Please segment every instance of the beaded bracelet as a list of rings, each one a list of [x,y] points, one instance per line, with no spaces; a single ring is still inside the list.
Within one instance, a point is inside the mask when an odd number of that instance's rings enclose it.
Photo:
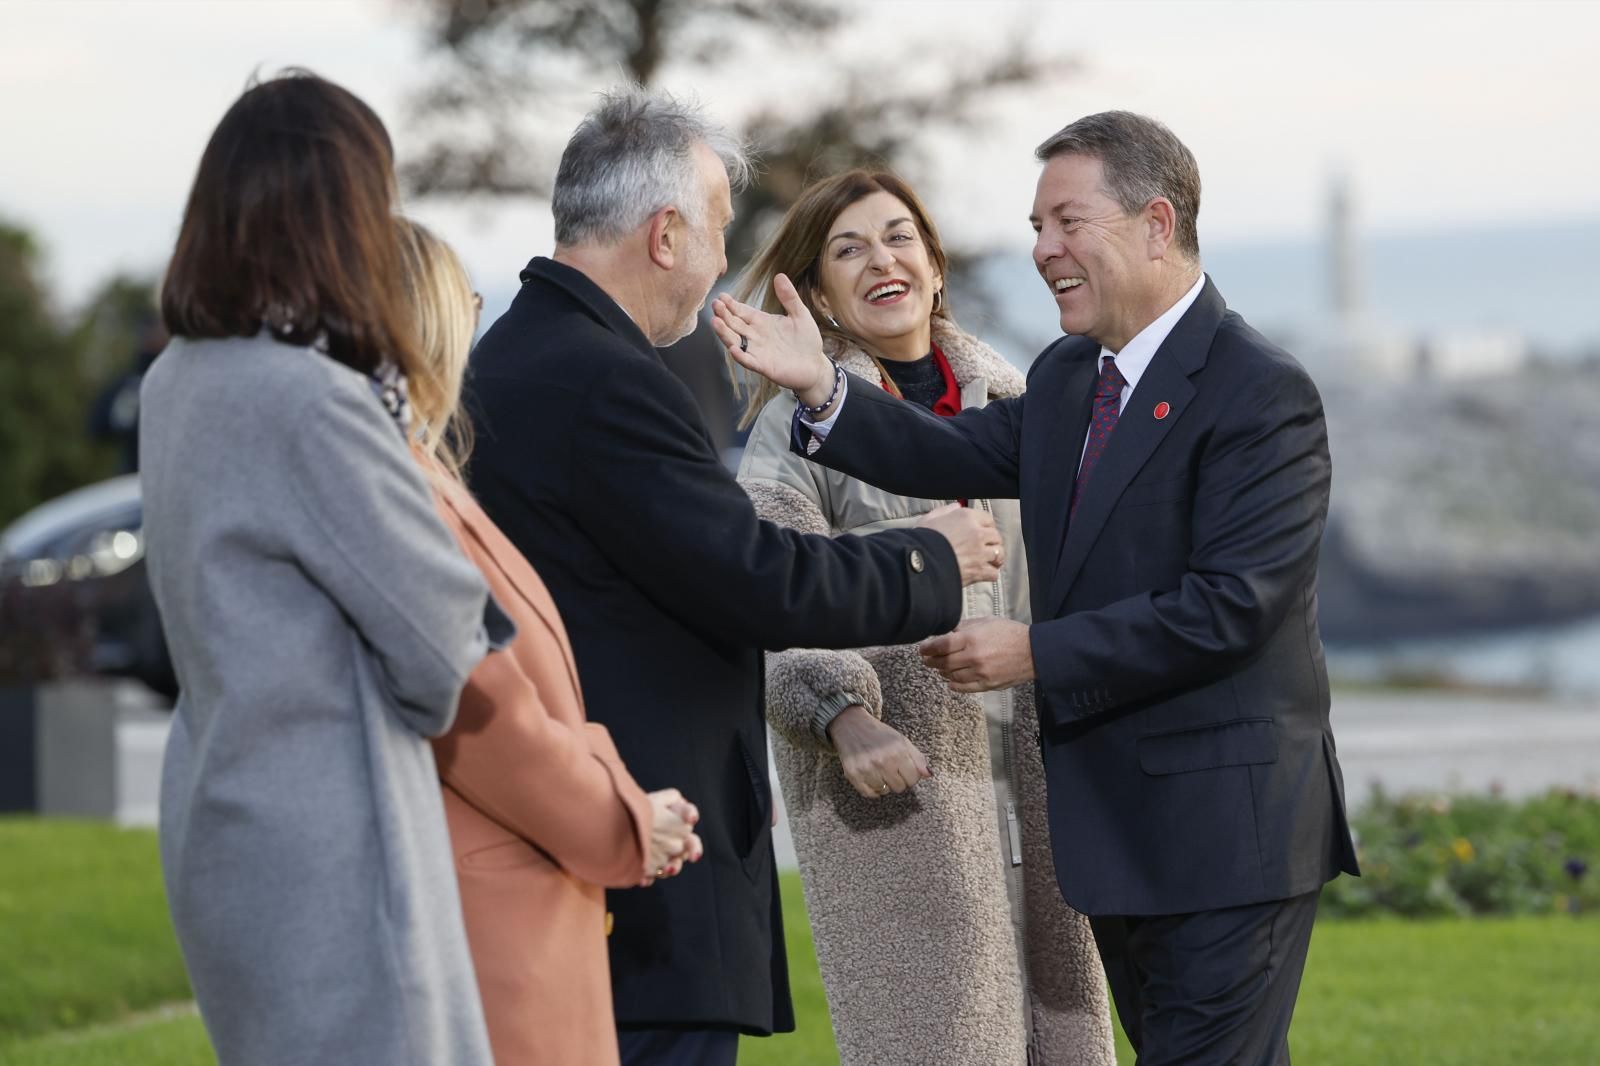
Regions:
[[[838,397],[845,380],[845,373],[838,363],[830,358],[835,372],[833,388],[826,400],[820,405],[813,407],[806,405],[801,401],[797,401],[804,412],[813,418],[820,415],[830,407]]]

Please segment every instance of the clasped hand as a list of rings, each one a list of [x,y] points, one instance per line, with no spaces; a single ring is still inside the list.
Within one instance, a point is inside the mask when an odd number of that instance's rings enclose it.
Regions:
[[[703,843],[693,829],[699,818],[698,808],[684,798],[677,789],[670,788],[649,793],[647,797],[651,805],[652,823],[647,862],[651,873],[640,881],[641,887],[650,886],[656,879],[676,876],[686,864],[698,861],[703,855]]]
[[[966,619],[952,632],[925,641],[918,647],[923,663],[943,676],[953,691],[973,693],[1007,688],[1033,680],[1035,675],[1028,624],[1001,618]]]

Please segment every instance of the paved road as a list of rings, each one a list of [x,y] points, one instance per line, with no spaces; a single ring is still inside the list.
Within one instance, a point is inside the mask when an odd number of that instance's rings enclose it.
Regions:
[[[1442,790],[1478,791],[1498,786],[1510,795],[1524,795],[1554,786],[1600,788],[1600,704],[1588,701],[1557,702],[1448,694],[1335,694],[1332,722],[1348,790],[1357,804],[1376,781],[1391,791]]]
[[[1333,723],[1349,794],[1358,805],[1376,781],[1391,791],[1503,789],[1509,795],[1523,795],[1553,786],[1600,788],[1600,703],[1544,701],[1458,694],[1335,692]],[[119,822],[154,825],[161,750],[166,734],[166,716],[133,706],[140,701],[123,699],[117,729]],[[795,859],[781,800],[776,842],[780,865],[792,869]]]

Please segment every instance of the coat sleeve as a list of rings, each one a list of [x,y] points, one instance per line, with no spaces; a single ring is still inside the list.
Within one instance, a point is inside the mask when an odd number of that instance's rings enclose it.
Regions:
[[[895,494],[936,499],[1019,497],[1019,460],[1024,406],[1027,394],[964,410],[952,417],[942,417],[852,377],[846,398],[831,431],[818,449],[807,452],[811,434],[799,419],[792,419],[791,451]]]
[[[593,722],[570,726],[549,716],[535,682],[523,672],[509,648],[488,654],[468,680],[456,726],[434,744],[441,778],[472,806],[514,834],[536,845],[576,879],[609,887],[633,887],[645,876],[652,817],[648,798],[623,765],[607,730]]]
[[[1322,405],[1310,378],[1298,368],[1281,367],[1278,373],[1262,372],[1227,409],[1198,465],[1188,569],[1174,590],[1137,595],[1099,609],[1032,624],[1030,636],[1037,677],[1059,726],[1093,717],[1123,705],[1220,679],[1258,651],[1309,594],[1327,516],[1331,471]]]
[[[576,879],[608,887],[633,887],[646,875],[653,814],[645,793],[626,769],[606,728],[596,723],[569,724],[551,715],[539,688],[515,658],[518,642],[551,639],[548,633],[536,628],[519,633],[511,644],[486,656],[468,678],[455,726],[434,744],[440,777],[468,803],[512,833],[536,845]],[[469,534],[457,513],[441,504],[440,512],[465,553],[480,570],[491,573],[496,561]]]
[[[824,699],[847,691],[861,698],[863,706],[875,717],[881,718],[881,690],[876,673],[861,653],[853,650],[794,649],[767,653],[766,686],[767,723],[798,750],[831,751],[818,718]],[[746,447],[739,480],[762,519],[806,533],[829,536],[832,527],[824,512],[825,486],[817,477],[817,468],[790,452],[786,447],[787,417],[771,404],[762,413]]]
[[[334,388],[301,408],[291,430],[287,488],[298,509],[288,527],[295,560],[339,607],[368,646],[402,723],[423,736],[436,736],[450,727],[463,683],[493,642],[507,640],[514,629],[491,601],[480,573],[462,554],[435,511],[431,491],[393,422],[373,398],[355,388]]]
[[[961,605],[959,566],[948,540],[933,530],[911,529],[867,537],[806,535],[761,520],[706,436],[690,393],[662,366],[609,374],[577,400],[569,491],[573,516],[614,566],[664,610],[697,630],[734,644],[774,649],[792,646],[845,647],[907,642],[950,629],[959,620]]]

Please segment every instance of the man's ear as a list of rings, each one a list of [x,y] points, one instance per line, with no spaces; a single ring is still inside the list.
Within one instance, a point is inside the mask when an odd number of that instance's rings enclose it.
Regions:
[[[1145,207],[1144,217],[1147,228],[1147,253],[1151,259],[1163,259],[1175,240],[1176,212],[1170,201],[1164,197],[1157,197]]]
[[[682,255],[685,230],[682,217],[675,207],[669,206],[659,210],[651,217],[647,237],[647,251],[652,261],[664,270],[673,269],[677,258]]]

